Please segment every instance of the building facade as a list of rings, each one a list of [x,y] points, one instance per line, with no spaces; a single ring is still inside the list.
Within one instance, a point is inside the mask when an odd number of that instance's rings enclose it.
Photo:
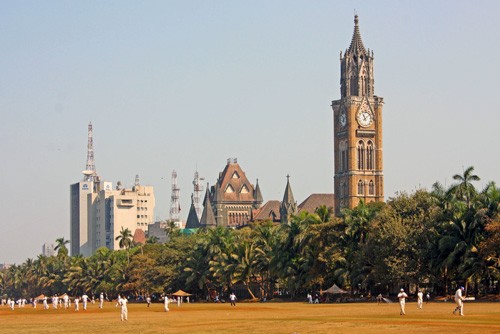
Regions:
[[[42,255],[48,257],[57,255],[56,254],[55,245],[52,243],[44,243],[42,247]]]
[[[210,192],[206,195],[204,203],[205,203],[204,210],[212,209],[212,213],[208,212],[202,213],[201,226],[213,226],[213,219],[214,217],[216,226],[237,227],[247,225],[252,219],[253,210],[259,208],[263,201],[258,181],[255,187],[250,183],[237,161],[237,159],[228,159],[224,170],[220,173],[215,185],[211,187]]]
[[[334,128],[334,176],[335,212],[339,214],[342,208],[355,208],[362,199],[365,203],[384,200],[382,137],[382,109],[384,102],[382,97],[374,95],[374,52],[364,48],[358,24],[358,15],[354,19],[355,26],[350,46],[345,52],[340,54],[341,76],[340,82],[341,90],[341,96],[339,100],[332,101]]]
[[[149,225],[154,223],[154,217],[155,203],[154,190],[152,186],[146,186],[136,185],[130,189],[112,189],[111,182],[105,182],[102,189],[96,194],[89,195],[89,203],[92,202],[90,208],[89,217],[91,217],[89,224],[91,232],[89,238],[92,254],[97,249],[101,247],[106,247],[112,250],[119,250],[119,241],[115,238],[120,235],[121,229],[129,229],[133,236],[137,229],[141,230],[146,233]]]

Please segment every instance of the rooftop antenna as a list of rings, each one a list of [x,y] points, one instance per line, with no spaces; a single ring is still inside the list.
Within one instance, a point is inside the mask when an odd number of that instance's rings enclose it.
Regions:
[[[177,174],[175,170],[173,170],[172,175],[172,183],[171,196],[170,215],[170,219],[173,221],[179,221],[180,219],[180,208],[179,197],[180,189],[177,184]]]
[[[90,122],[88,126],[88,135],[87,156],[86,169],[82,172],[84,175],[84,181],[97,181],[98,179],[95,166],[94,154],[93,141],[93,136],[92,123]]]

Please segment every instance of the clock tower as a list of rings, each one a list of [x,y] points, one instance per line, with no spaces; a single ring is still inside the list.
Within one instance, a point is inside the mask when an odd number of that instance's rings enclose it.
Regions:
[[[362,199],[365,203],[384,200],[383,173],[382,126],[382,116],[383,98],[374,95],[374,76],[373,72],[374,56],[373,52],[364,48],[358,24],[358,16],[354,15],[354,30],[350,46],[344,53],[340,53],[341,76],[340,83],[341,96],[339,100],[332,101],[334,133],[334,176],[335,214],[339,214],[342,208],[355,208]]]

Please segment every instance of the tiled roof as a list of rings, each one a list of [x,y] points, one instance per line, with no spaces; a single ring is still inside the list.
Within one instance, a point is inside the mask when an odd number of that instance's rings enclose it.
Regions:
[[[228,202],[254,202],[254,188],[237,162],[229,162],[225,167],[218,180],[217,181],[220,191],[221,200]]]
[[[270,220],[279,222],[280,220],[280,206],[281,202],[277,200],[270,200],[265,203],[258,211],[254,216],[253,220],[256,221],[262,221],[270,219]]]
[[[136,229],[134,233],[133,240],[133,242],[137,244],[139,243],[144,244],[146,243],[146,239],[145,232],[141,229]]]
[[[312,194],[304,200],[299,206],[299,212],[302,211],[306,211],[310,213],[314,213],[316,209],[317,208],[323,205],[324,205],[328,208],[331,208],[330,207],[334,209],[334,202],[335,198],[334,194]]]

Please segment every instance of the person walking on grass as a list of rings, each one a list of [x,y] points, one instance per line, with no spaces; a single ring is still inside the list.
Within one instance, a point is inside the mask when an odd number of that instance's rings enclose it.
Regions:
[[[453,310],[453,314],[456,314],[458,310],[460,316],[463,316],[463,300],[465,300],[465,298],[463,295],[464,287],[462,286],[456,290],[454,298],[456,305],[457,305],[454,311]]]
[[[101,292],[99,297],[100,305],[99,303],[99,308],[102,309],[103,307],[104,300],[104,296],[103,292]]]
[[[229,297],[230,298],[231,306],[236,306],[236,297],[234,293],[235,292],[232,292]]]
[[[408,295],[405,293],[403,288],[401,288],[399,293],[398,296],[400,307],[400,315],[405,315],[405,299],[408,298]]]
[[[88,309],[87,308],[88,298],[89,298],[87,294],[85,292],[82,296],[83,311],[84,310]]]

